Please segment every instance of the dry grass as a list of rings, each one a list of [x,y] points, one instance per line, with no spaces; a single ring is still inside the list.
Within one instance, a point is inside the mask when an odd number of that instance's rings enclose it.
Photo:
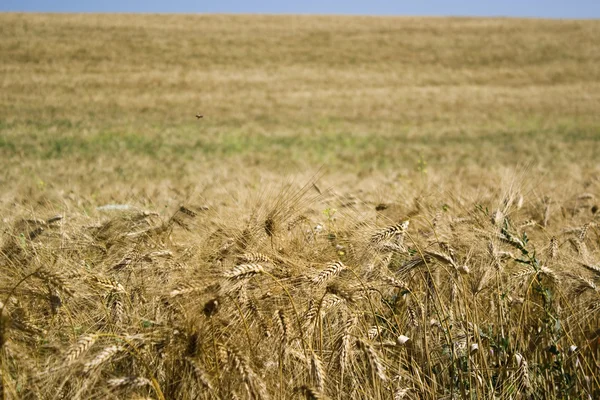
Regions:
[[[0,245],[0,398],[308,399],[527,398],[598,398],[600,343],[599,131],[600,79],[599,22],[593,21],[324,17],[33,15],[2,14],[0,42],[0,165],[2,233]]]

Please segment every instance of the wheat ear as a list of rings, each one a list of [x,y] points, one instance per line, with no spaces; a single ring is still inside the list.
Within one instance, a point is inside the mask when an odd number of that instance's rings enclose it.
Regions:
[[[231,270],[224,273],[223,276],[231,280],[240,280],[252,277],[256,275],[264,272],[264,267],[259,264],[240,264]]]

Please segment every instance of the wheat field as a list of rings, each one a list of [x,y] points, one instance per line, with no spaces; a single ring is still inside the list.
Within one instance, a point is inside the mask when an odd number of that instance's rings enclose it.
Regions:
[[[0,14],[0,399],[594,399],[600,397],[600,163],[600,21],[563,20],[301,16]]]

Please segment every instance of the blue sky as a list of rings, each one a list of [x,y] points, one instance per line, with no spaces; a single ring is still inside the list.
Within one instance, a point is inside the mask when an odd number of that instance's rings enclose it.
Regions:
[[[554,18],[600,18],[600,0],[443,0],[368,0],[364,1],[344,0],[269,1],[225,0],[204,1],[176,0],[159,1],[153,0],[106,0],[102,1],[68,0],[2,0],[0,4],[0,11],[63,12],[135,12],[158,13],[229,13],[322,14],[411,15],[457,16],[500,16]]]

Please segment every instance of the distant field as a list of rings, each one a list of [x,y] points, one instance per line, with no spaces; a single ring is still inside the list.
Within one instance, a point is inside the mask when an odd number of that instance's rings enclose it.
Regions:
[[[500,19],[300,16],[0,14],[0,400],[21,398],[294,399],[430,399],[471,398],[496,399],[600,398],[600,211],[600,21]]]
[[[299,170],[307,166],[324,164],[353,173],[378,168],[413,169],[421,156],[434,168],[455,169],[471,163],[481,167],[511,166],[527,162],[563,168],[573,161],[586,168],[593,167],[599,150],[600,102],[600,22],[535,20],[279,16],[42,15],[2,14],[0,44],[0,147],[4,185],[21,181],[21,171],[46,181],[59,179],[38,162],[44,160],[77,180],[92,168],[81,161],[102,159],[104,165],[123,168],[127,177],[144,165],[151,179],[176,177],[179,168],[203,171],[205,162],[236,159]],[[149,157],[170,164],[173,168],[147,166]],[[193,116],[199,111],[206,116],[200,123]],[[76,159],[78,168],[68,168]]]

